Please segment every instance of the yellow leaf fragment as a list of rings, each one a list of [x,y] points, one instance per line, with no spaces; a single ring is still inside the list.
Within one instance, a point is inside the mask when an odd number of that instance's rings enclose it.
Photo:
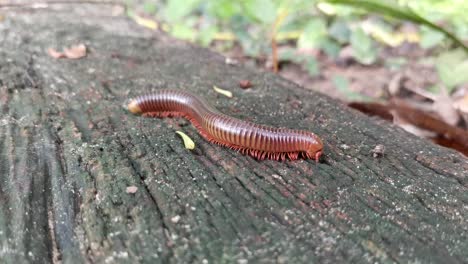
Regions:
[[[195,148],[195,144],[191,138],[189,137],[184,133],[180,131],[176,131],[176,132],[182,139],[184,143],[185,148],[191,150],[193,150]]]
[[[233,96],[232,92],[227,90],[222,89],[216,86],[213,86],[213,88],[216,92],[221,94],[227,97],[232,98]]]
[[[168,24],[164,23],[161,23],[161,30],[163,30],[164,32],[168,32],[172,29],[171,28]]]
[[[456,108],[460,111],[465,114],[468,114],[468,93],[461,98],[455,101],[454,106]]]
[[[336,7],[330,3],[320,2],[317,6],[318,9],[326,14],[332,16],[330,15],[335,15],[337,12]]]
[[[214,40],[225,41],[232,41],[236,40],[236,36],[231,32],[218,32],[214,34]]]
[[[156,21],[142,17],[138,16],[139,15],[134,15],[134,17],[133,17],[136,23],[144,27],[149,28],[153,30],[159,29],[158,28],[158,24]]]

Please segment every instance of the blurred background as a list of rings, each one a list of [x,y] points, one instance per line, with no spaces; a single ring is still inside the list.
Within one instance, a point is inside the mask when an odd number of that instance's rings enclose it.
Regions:
[[[367,114],[380,116],[412,133],[432,140],[437,143],[456,149],[468,156],[468,138],[466,130],[468,119],[468,0],[366,0],[330,0],[326,1],[310,0],[186,0],[148,1],[126,0],[126,13],[140,25],[154,30],[163,31],[177,38],[186,40],[212,49],[225,55],[228,63],[238,63],[274,72],[306,88],[321,92],[344,102],[350,106]],[[246,83],[240,84],[243,88],[255,89],[255,84]]]

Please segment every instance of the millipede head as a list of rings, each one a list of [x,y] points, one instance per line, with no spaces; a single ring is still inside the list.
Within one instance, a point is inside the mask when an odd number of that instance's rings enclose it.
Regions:
[[[142,110],[138,104],[137,100],[133,100],[135,99],[131,100],[128,104],[127,107],[130,112],[134,114],[138,114],[142,112]]]

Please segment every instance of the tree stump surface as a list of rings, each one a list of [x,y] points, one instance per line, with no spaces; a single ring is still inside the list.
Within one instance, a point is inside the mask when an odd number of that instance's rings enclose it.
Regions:
[[[226,64],[224,56],[140,27],[127,17],[110,15],[111,6],[65,5],[36,10],[0,10],[0,178],[0,257],[3,263],[136,263],[250,263],[254,262],[309,263],[367,262],[372,263],[460,263],[468,261],[468,160],[460,154],[411,135],[388,123],[364,116],[323,95],[306,90],[273,74],[244,66]],[[325,141],[324,162],[316,164],[313,160],[285,161],[260,161],[205,141],[185,119],[155,119],[130,115],[124,107],[128,98],[163,88],[185,89],[203,96],[222,112],[239,118],[273,126],[311,130]],[[62,49],[83,42],[88,48],[87,57],[76,60],[51,58],[47,52],[48,48]],[[186,150],[175,130],[183,131],[196,142],[194,151]],[[213,90],[213,85],[232,91],[234,98],[224,97]],[[239,89],[238,82],[245,79],[250,80],[255,86],[248,90]],[[383,156],[375,158],[373,151],[378,144],[386,147]],[[126,189],[132,186],[138,187],[134,194]]]

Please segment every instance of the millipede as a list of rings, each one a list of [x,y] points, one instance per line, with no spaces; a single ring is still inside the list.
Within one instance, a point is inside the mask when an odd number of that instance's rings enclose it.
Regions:
[[[161,90],[156,92],[136,97],[130,101],[127,107],[131,113],[154,117],[183,117],[189,120],[203,137],[210,142],[216,143],[252,156],[257,159],[261,160],[265,159],[280,160],[290,159],[295,160],[299,158],[313,159],[318,162],[322,154],[323,146],[322,140],[318,136],[313,133],[308,131],[283,128],[275,128],[242,120],[223,114],[201,98],[189,92],[182,90]]]

